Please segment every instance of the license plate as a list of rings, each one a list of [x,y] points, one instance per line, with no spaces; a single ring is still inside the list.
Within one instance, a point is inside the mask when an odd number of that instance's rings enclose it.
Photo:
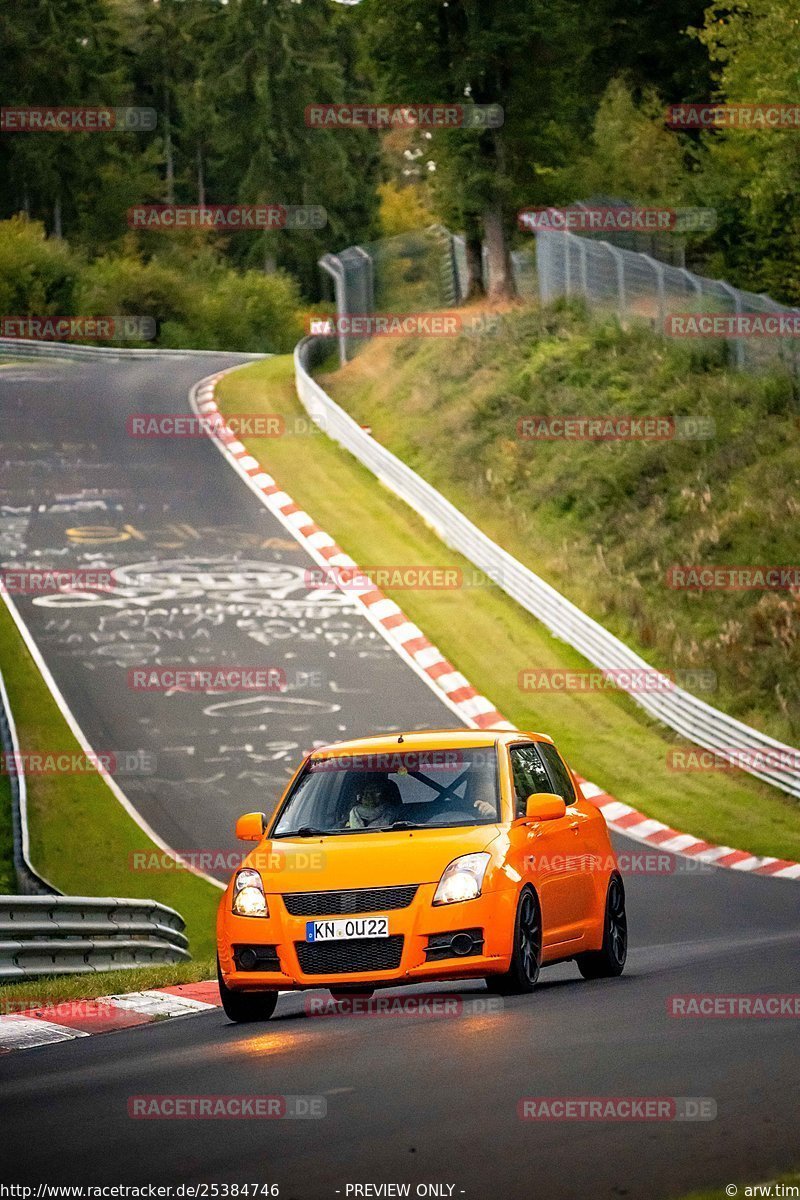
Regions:
[[[359,917],[336,920],[310,921],[306,922],[306,942],[312,942],[335,940],[354,939],[389,936],[389,919],[386,915],[375,917]]]

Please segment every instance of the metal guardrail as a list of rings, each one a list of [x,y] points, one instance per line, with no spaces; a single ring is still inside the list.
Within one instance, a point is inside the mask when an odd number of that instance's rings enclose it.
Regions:
[[[0,981],[7,982],[41,976],[81,974],[190,960],[183,918],[173,909],[149,900],[88,897],[43,896],[0,896]]]
[[[297,346],[294,353],[296,391],[309,416],[432,526],[443,541],[492,578],[501,589],[546,626],[554,635],[579,651],[591,663],[602,670],[654,672],[650,666],[631,649],[493,541],[420,476],[369,435],[340,406],[333,401],[309,374],[315,355],[325,350],[325,339],[304,338]],[[635,690],[628,693],[648,713],[685,738],[730,760],[732,751],[751,755],[754,761],[744,768],[751,774],[793,796],[800,797],[800,770],[797,766],[799,751],[763,734],[715,708],[680,687],[671,685],[666,678],[664,690]],[[760,763],[756,756],[781,757],[785,761]]]
[[[12,357],[31,358],[57,358],[74,357],[79,359],[106,358],[147,358],[201,356],[211,356],[216,357],[224,353],[235,353],[239,358],[255,360],[263,358],[265,354],[234,351],[195,350],[147,348],[111,347],[54,342],[40,342],[32,340],[12,338],[0,338],[0,355],[5,354]]]
[[[64,896],[33,868],[30,858],[27,818],[27,789],[15,724],[4,682],[0,672],[0,740],[11,788],[14,864],[21,895],[0,895],[0,983],[42,976],[78,974],[189,960],[184,920],[177,911],[149,899]]]
[[[10,785],[13,844],[13,861],[19,889],[24,895],[58,895],[58,890],[36,871],[30,860],[27,818],[27,788],[24,772],[20,768],[19,744],[15,725],[3,677],[0,671],[0,744],[7,766],[7,776]]]

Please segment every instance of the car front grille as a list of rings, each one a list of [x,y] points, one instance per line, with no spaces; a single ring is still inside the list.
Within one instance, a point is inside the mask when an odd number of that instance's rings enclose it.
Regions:
[[[307,975],[348,974],[363,972],[396,970],[401,962],[404,939],[403,935],[393,935],[387,938],[372,938],[309,943],[296,941],[295,946],[301,969]]]
[[[284,894],[283,899],[289,914],[301,916],[324,916],[347,915],[395,910],[408,907],[412,902],[418,889],[418,885],[339,891],[296,893]]]

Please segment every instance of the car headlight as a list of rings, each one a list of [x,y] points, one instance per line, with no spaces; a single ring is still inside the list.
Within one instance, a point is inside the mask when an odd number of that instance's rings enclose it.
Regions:
[[[234,883],[232,912],[237,915],[251,917],[265,917],[269,915],[267,903],[262,881],[258,872],[252,869],[243,869],[238,871]]]
[[[438,884],[433,900],[434,906],[470,900],[480,896],[484,876],[491,856],[486,852],[465,855],[455,859],[445,869]]]

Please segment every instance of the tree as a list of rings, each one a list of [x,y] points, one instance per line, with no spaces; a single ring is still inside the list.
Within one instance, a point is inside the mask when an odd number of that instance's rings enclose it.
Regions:
[[[267,231],[254,239],[246,233],[230,239],[229,254],[241,265],[282,266],[296,273],[310,293],[318,287],[317,259],[325,252],[370,235],[376,227],[378,150],[361,132],[308,127],[304,115],[308,105],[352,99],[345,82],[347,70],[356,78],[356,99],[358,91],[358,54],[350,15],[324,0],[237,0],[226,7],[208,54],[201,60],[200,79],[208,114],[204,182],[209,203],[277,203],[294,206],[317,206],[326,209],[329,223],[322,229]],[[179,101],[180,129],[185,127],[184,108]]]
[[[443,102],[501,106],[505,113],[503,127],[438,131],[434,134],[431,153],[437,164],[436,190],[443,218],[456,220],[465,231],[474,269],[482,238],[487,250],[490,297],[501,298],[513,294],[508,242],[517,208],[536,200],[537,178],[533,163],[559,164],[569,137],[562,133],[573,126],[584,99],[580,84],[589,22],[572,4],[559,0],[546,4],[522,0],[399,0],[388,6],[380,0],[363,0],[359,16],[377,67],[381,99],[387,102],[407,103]],[[581,21],[584,39],[576,37]]]
[[[757,291],[764,290],[795,305],[800,303],[800,213],[796,202],[800,186],[800,133],[796,127],[768,129],[736,128],[711,132],[701,138],[707,157],[701,180],[707,201],[719,210],[721,266],[733,274],[737,281]],[[705,46],[717,73],[717,98],[722,102],[759,102],[797,107],[798,64],[800,60],[800,17],[795,0],[741,0],[733,6],[714,4],[707,10],[704,27],[696,31],[697,40]]]
[[[150,164],[142,156],[142,134],[123,132],[72,132],[8,132],[0,154],[0,217],[22,212],[39,219],[57,237],[68,234],[78,241],[88,241],[98,229],[120,228],[127,204],[132,203],[150,171]],[[116,106],[131,103],[130,86],[114,12],[101,0],[33,0],[0,10],[0,42],[4,47],[3,78],[3,105],[51,107]]]
[[[591,6],[594,16],[588,60],[592,77],[598,81],[602,90],[611,78],[625,76],[637,101],[645,91],[655,90],[669,102],[692,99],[704,100],[708,97],[711,85],[711,73],[708,57],[699,42],[689,36],[687,28],[702,23],[708,0],[672,0],[668,3],[654,3],[650,0],[593,0]]]
[[[561,193],[559,199],[567,202],[596,195],[606,195],[630,199],[633,203],[656,204],[675,207],[687,201],[690,185],[687,163],[688,145],[664,124],[665,103],[653,89],[645,89],[638,104],[627,80],[617,77],[609,85],[600,101],[585,152],[579,155],[556,177]]]

